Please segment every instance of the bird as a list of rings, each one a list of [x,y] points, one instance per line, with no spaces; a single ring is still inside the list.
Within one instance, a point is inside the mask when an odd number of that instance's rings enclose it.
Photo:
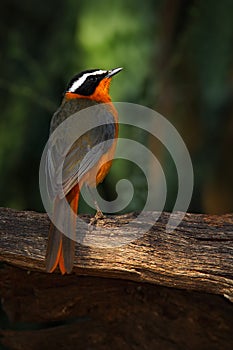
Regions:
[[[51,119],[50,128],[50,135],[54,132],[59,125],[73,114],[92,106],[107,106],[99,110],[104,114],[103,118],[107,119],[108,123],[87,131],[75,141],[65,157],[63,168],[63,180],[62,185],[66,199],[74,213],[77,215],[80,192],[83,185],[87,185],[90,188],[99,184],[107,175],[111,167],[113,158],[115,151],[119,128],[118,123],[118,114],[112,103],[109,92],[111,80],[113,76],[120,72],[124,68],[115,68],[110,70],[96,69],[89,69],[75,75],[70,81],[67,86],[60,106]],[[61,215],[59,207],[59,201],[61,200],[58,195],[54,200],[53,209],[53,219],[50,225],[48,241],[45,262],[47,272],[53,272],[58,266],[62,275],[71,273],[73,268],[75,252],[75,241],[67,236],[66,232],[62,232],[52,223]],[[88,153],[93,147],[97,147],[97,152],[93,153]],[[75,237],[76,221],[72,225],[74,231],[72,237]],[[107,140],[113,140],[103,146],[102,142]],[[74,220],[71,216],[68,220]],[[89,154],[89,160],[87,154]]]

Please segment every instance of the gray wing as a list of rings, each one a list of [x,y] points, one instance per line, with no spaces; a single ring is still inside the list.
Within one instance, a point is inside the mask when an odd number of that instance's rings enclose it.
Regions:
[[[64,131],[61,127],[61,132],[55,132],[50,136],[54,136],[48,149],[46,170],[48,179],[49,192],[54,199],[57,194],[60,198],[68,193],[92,167],[98,162],[102,155],[106,153],[111,146],[115,135],[115,124],[113,115],[110,109],[105,105],[99,105],[95,110],[95,115],[90,117],[95,118],[97,126],[81,135],[75,142],[71,143],[73,145],[66,150],[67,134],[68,136],[68,141],[71,134],[75,134],[76,128],[83,127],[88,118],[77,118],[75,126],[67,124]]]

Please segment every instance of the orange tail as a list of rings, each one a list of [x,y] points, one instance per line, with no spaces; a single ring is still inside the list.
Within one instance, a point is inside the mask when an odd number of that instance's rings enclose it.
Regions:
[[[62,274],[69,273],[72,271],[74,259],[75,249],[76,220],[75,215],[70,214],[69,220],[73,221],[72,222],[72,236],[74,240],[69,238],[60,231],[51,223],[49,232],[49,236],[47,249],[46,256],[46,272],[53,272],[58,265]],[[69,204],[75,214],[77,214],[79,197],[79,187],[77,184],[68,194],[66,197]],[[54,217],[57,217],[62,214],[59,211],[59,206],[56,206],[55,202],[54,211]]]

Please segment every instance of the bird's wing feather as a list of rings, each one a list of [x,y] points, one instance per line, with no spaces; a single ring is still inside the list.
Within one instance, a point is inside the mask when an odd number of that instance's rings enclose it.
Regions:
[[[88,131],[78,138],[73,144],[67,153],[68,154],[64,154],[64,150],[62,137],[59,133],[50,151],[47,156],[47,175],[50,181],[50,185],[53,189],[53,197],[58,194],[61,198],[68,193],[82,178],[91,168],[97,164],[102,155],[106,153],[111,146],[115,135],[115,124],[113,113],[107,108],[100,108],[98,113],[98,109],[95,116],[100,124],[102,124]],[[59,180],[58,175],[61,171],[62,166],[62,180]],[[61,192],[61,186],[63,190]]]

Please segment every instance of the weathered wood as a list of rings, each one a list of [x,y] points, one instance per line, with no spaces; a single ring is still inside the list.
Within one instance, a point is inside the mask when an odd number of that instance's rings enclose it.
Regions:
[[[233,301],[233,214],[219,216],[215,215],[186,214],[184,219],[177,229],[171,233],[166,232],[165,228],[169,215],[164,212],[160,218],[149,231],[140,238],[135,240],[128,244],[115,248],[97,248],[84,246],[77,244],[74,273],[81,275],[88,275],[115,278],[119,278],[136,281],[148,282],[172,287],[203,291],[223,295]],[[0,213],[0,233],[1,237],[0,252],[0,260],[30,270],[44,271],[44,260],[49,222],[47,215],[33,212],[23,212],[1,208]],[[128,214],[120,216],[111,216],[98,222],[99,227],[112,227],[117,240],[117,230],[125,230],[123,224],[129,222],[136,214]],[[145,219],[149,222],[152,220],[150,212]],[[99,232],[93,231],[97,241]],[[90,217],[82,216],[88,221]],[[126,235],[132,234],[126,231]],[[103,240],[102,235],[99,239]],[[140,229],[140,223],[137,229]]]
[[[133,241],[134,233],[126,231],[125,235],[132,235],[132,243],[113,249],[86,247],[78,244],[74,271],[71,275],[61,276],[60,273],[48,274],[44,272],[44,259],[49,223],[47,215],[1,208],[0,213],[0,262],[0,291],[2,311],[0,309],[0,342],[9,349],[17,350],[58,349],[158,349],[173,350],[211,349],[232,349],[233,306],[230,301],[217,294],[221,294],[233,301],[233,288],[232,254],[233,244],[233,215],[214,216],[191,214],[187,214],[177,229],[171,233],[166,232],[165,227],[169,215],[165,212],[151,230],[140,238]],[[135,213],[122,216],[111,217],[98,221],[98,227],[112,227],[117,242],[117,232],[124,229],[123,224],[133,218]],[[104,240],[100,232],[92,231],[97,239]],[[152,220],[150,212],[146,220]],[[82,216],[89,222],[89,216]]]

